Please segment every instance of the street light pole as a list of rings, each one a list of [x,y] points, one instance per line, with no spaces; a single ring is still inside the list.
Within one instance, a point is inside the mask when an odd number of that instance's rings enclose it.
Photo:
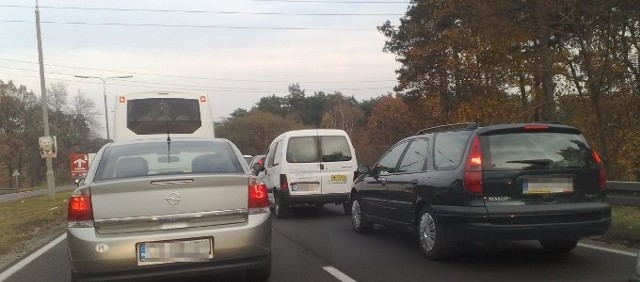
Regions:
[[[39,60],[39,68],[41,92],[41,99],[43,116],[43,120],[44,136],[49,138],[50,134],[49,130],[48,113],[48,105],[46,91],[46,87],[44,73],[44,68],[42,46],[38,1],[36,0],[35,14],[36,20],[37,37],[37,41]],[[52,159],[51,155],[47,155],[45,159],[46,165],[46,174],[47,188],[48,200],[51,201],[55,200],[55,195],[54,191],[55,183],[55,178],[53,170]]]
[[[105,120],[107,141],[110,141],[109,123],[108,114],[107,104],[106,87],[106,81],[110,79],[124,79],[133,77],[131,76],[117,76],[107,77],[89,76],[85,76],[75,75],[75,77],[88,79],[89,78],[95,78],[101,80],[103,85],[103,94],[104,106]]]

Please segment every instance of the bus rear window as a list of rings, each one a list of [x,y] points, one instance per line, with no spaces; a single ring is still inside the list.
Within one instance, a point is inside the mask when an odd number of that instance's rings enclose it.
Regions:
[[[194,99],[172,98],[149,98],[147,99],[135,99],[127,101],[127,128],[139,135],[160,134],[168,132],[178,134],[192,134],[202,126],[200,118],[200,109],[198,100]]]

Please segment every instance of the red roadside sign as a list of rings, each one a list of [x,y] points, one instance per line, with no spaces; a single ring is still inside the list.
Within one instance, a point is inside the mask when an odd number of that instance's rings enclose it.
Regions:
[[[79,177],[84,176],[88,172],[89,166],[89,158],[88,154],[84,153],[73,153],[71,154],[70,155],[70,170],[73,177]]]

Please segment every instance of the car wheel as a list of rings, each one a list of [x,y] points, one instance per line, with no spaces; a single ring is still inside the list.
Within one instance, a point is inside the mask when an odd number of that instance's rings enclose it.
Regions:
[[[539,240],[540,243],[545,250],[546,251],[552,253],[565,253],[570,251],[576,247],[579,240],[575,239],[552,239],[550,240]]]
[[[418,220],[417,232],[419,247],[426,257],[433,260],[443,259],[447,253],[443,240],[443,229],[441,225],[433,214],[432,210],[428,207],[424,207],[421,211]]]
[[[272,265],[271,264],[271,255],[270,255],[265,265],[261,268],[254,269],[250,269],[246,270],[245,275],[246,281],[257,282],[266,281],[269,279],[271,272]]]
[[[285,218],[289,216],[289,209],[288,205],[284,204],[278,195],[276,195],[275,200],[274,208],[274,212],[277,218]]]
[[[346,215],[350,215],[351,213],[351,208],[352,208],[349,202],[348,201],[341,204],[343,205],[343,209]]]
[[[354,199],[351,205],[351,217],[352,225],[354,229],[357,233],[366,233],[372,229],[372,223],[366,220],[366,215],[362,209],[360,203],[358,199]]]
[[[76,274],[72,271],[70,271],[70,281],[73,282],[78,282],[79,280]]]

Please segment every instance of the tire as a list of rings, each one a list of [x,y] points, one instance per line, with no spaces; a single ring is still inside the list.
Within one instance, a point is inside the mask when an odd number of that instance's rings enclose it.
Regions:
[[[372,228],[373,224],[366,220],[366,215],[361,208],[359,200],[357,198],[352,201],[351,206],[351,220],[353,228],[357,233],[363,234],[369,232]]]
[[[550,239],[544,240],[538,240],[546,252],[553,253],[565,253],[570,251],[574,249],[577,245],[579,239],[554,239],[548,240]]]
[[[278,195],[276,195],[275,200],[274,212],[277,218],[281,218],[280,219],[288,217],[290,213],[289,214],[289,209],[288,205],[284,204]]]
[[[77,282],[79,281],[77,275],[72,271],[70,271],[70,281],[73,282]]]
[[[271,272],[272,265],[271,264],[271,255],[269,255],[269,257],[266,263],[263,267],[255,269],[250,269],[246,270],[245,275],[246,281],[257,282],[267,281],[269,279]]]
[[[351,208],[352,208],[350,203],[348,201],[341,204],[343,205],[343,209],[346,215],[351,215]]]
[[[432,210],[428,207],[424,207],[419,214],[417,221],[417,233],[419,248],[428,259],[435,260],[446,258],[449,253],[444,244],[444,231],[442,226],[433,214]]]

